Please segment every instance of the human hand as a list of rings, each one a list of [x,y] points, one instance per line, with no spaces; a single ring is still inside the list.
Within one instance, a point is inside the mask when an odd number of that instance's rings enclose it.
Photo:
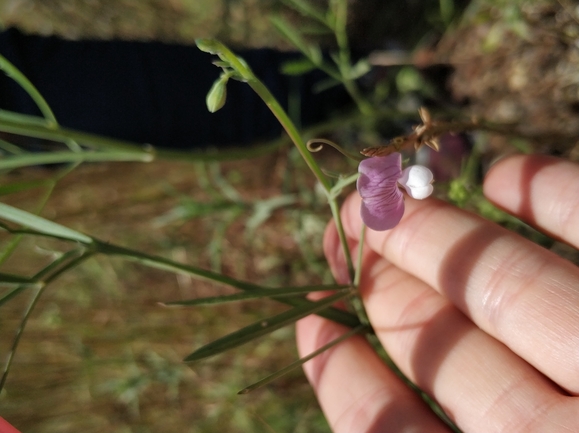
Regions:
[[[369,318],[381,343],[404,374],[439,402],[451,419],[466,433],[521,432],[579,432],[579,268],[549,251],[491,222],[435,199],[417,201],[407,198],[405,215],[398,226],[386,232],[366,231],[360,289]],[[451,431],[431,411],[380,359],[363,337],[356,335],[305,364],[304,369],[334,432],[362,433],[371,432],[418,432],[437,433]],[[545,156],[515,156],[497,163],[488,173],[484,186],[485,195],[500,207],[552,236],[579,249],[579,165]],[[346,332],[342,326],[316,316],[310,316],[297,323],[298,348],[302,357]],[[338,282],[347,282],[346,268],[335,228],[332,222],[326,232],[323,248]],[[362,222],[359,215],[360,197],[353,193],[342,207],[342,218],[351,249],[356,249]]]

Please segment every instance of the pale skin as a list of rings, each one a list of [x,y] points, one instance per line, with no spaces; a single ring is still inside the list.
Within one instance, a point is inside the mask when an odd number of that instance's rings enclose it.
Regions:
[[[493,223],[436,199],[417,201],[406,197],[406,213],[398,226],[386,232],[366,231],[360,288],[368,315],[379,339],[404,374],[441,404],[445,411],[464,433],[579,433],[579,268],[549,251]],[[437,433],[450,431],[410,389],[385,366],[361,335],[349,339],[305,364],[304,369],[334,433]],[[496,205],[553,237],[579,248],[579,164],[543,156],[514,156],[496,163],[485,178],[484,193]],[[297,323],[297,336],[299,353],[304,356],[345,332],[344,327],[316,316],[310,316]],[[360,199],[355,192],[346,201],[342,209],[342,218],[352,251],[356,252],[362,222],[359,215]],[[331,222],[324,238],[325,253],[338,282],[347,282],[346,268],[335,228]]]

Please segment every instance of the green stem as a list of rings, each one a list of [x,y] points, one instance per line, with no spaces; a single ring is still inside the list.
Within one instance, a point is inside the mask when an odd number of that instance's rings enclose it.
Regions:
[[[299,132],[283,108],[267,88],[254,74],[245,62],[243,62],[221,42],[214,40],[198,40],[197,44],[202,50],[216,54],[223,60],[229,64],[256,93],[262,99],[278,120],[298,149],[301,155],[310,169],[327,192],[331,190],[331,184],[307,148],[306,144]]]
[[[263,100],[280,122],[296,146],[309,167],[325,190],[338,231],[338,233],[346,260],[351,283],[355,276],[354,268],[340,216],[339,207],[335,198],[332,193],[332,186],[329,179],[325,175],[315,160],[297,129],[285,111],[275,98],[257,77],[253,73],[246,64],[242,61],[226,47],[218,41],[210,40],[198,41],[198,46],[205,51],[211,52],[217,54],[223,60],[229,63],[234,70],[238,72],[241,76]]]
[[[361,294],[359,288],[363,265],[362,261],[363,255],[364,239],[366,227],[363,223],[361,230],[360,237],[360,241],[358,245],[358,251],[356,268],[356,272],[354,280],[354,284],[357,291],[357,295],[352,298],[351,301],[353,307],[361,323],[366,326],[371,328],[371,324],[365,308]]]
[[[358,108],[363,115],[374,115],[374,110],[372,106],[362,95],[355,81],[349,78],[351,69],[351,59],[347,31],[347,25],[348,5],[346,0],[338,0],[335,5],[335,23],[334,32],[338,48],[338,66],[340,73],[340,80],[356,104]]]
[[[344,253],[345,258],[349,277],[349,283],[353,284],[355,280],[355,271],[347,239],[342,222],[340,214],[340,210],[337,202],[334,198],[330,198],[329,201],[330,208],[335,222],[342,249]]]
[[[265,86],[258,79],[254,79],[247,82],[252,88],[264,101],[282,125],[298,149],[301,155],[310,169],[327,192],[331,189],[331,184],[307,148],[306,144],[294,124],[278,102]]]
[[[0,160],[0,169],[11,169],[36,165],[69,163],[117,161],[128,161],[149,162],[153,160],[156,155],[146,152],[130,152],[108,151],[99,152],[85,151],[81,152],[67,151],[56,151],[58,152],[34,153],[29,153],[8,157]]]

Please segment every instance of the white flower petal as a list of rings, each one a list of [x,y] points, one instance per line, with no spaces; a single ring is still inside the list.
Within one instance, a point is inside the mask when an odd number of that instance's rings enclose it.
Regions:
[[[433,188],[431,184],[433,179],[433,174],[428,168],[418,165],[414,165],[403,170],[400,178],[398,179],[398,183],[405,188],[406,192],[413,198],[421,200],[430,196],[433,191]]]

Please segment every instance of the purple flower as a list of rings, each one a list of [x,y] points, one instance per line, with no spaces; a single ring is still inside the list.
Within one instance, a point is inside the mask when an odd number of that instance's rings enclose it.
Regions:
[[[401,153],[393,153],[384,157],[373,157],[363,160],[359,165],[358,170],[360,174],[357,183],[358,192],[362,198],[361,215],[363,221],[370,228],[377,231],[389,230],[397,225],[401,219],[404,212],[404,202],[403,195],[398,187],[399,183],[411,197],[418,199],[424,199],[432,193],[433,188],[431,184],[433,177],[429,169],[422,166],[411,166],[403,170],[401,168]]]

